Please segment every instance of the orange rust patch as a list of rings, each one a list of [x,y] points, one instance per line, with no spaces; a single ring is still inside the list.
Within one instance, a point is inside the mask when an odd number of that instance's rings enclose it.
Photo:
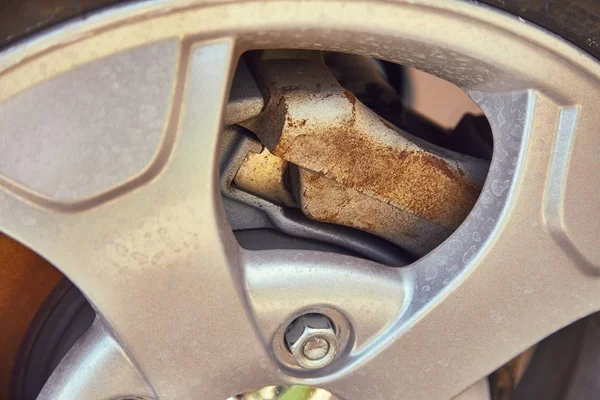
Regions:
[[[304,189],[302,195],[302,207],[303,211],[309,218],[323,222],[351,226],[376,234],[378,233],[377,226],[374,222],[377,220],[377,215],[371,215],[372,218],[365,219],[351,211],[352,219],[344,212],[347,206],[350,206],[356,199],[357,192],[352,189],[342,186],[328,179],[323,175],[304,170],[302,173],[302,186]]]
[[[312,219],[324,222],[344,225],[364,230],[391,241],[419,255],[425,254],[447,237],[451,230],[426,221],[383,201],[378,200],[364,193],[329,179],[322,174],[299,168],[299,181],[303,192],[299,199],[302,212]]]
[[[303,119],[297,120],[294,119],[289,116],[287,116],[286,119],[286,126],[292,128],[301,128],[305,126],[307,122],[307,119]]]
[[[355,96],[351,91],[347,90],[343,90],[343,94],[349,101],[352,105],[355,105],[356,101],[357,100]]]
[[[353,190],[372,197],[407,213],[446,228],[455,229],[463,221],[475,202],[481,189],[481,184],[470,180],[470,173],[466,174],[454,164],[437,155],[408,144],[397,135],[391,135],[390,130],[401,133],[399,129],[379,117],[360,102],[353,93],[341,87],[322,64],[306,66],[306,70],[314,72],[314,77],[297,73],[292,69],[276,64],[271,74],[286,78],[285,82],[295,82],[294,77],[301,82],[300,87],[312,87],[318,82],[324,89],[307,97],[301,88],[286,86],[273,90],[278,93],[270,101],[253,128],[262,141],[275,155],[308,170],[321,174],[328,179]],[[332,95],[338,97],[334,114],[326,111],[321,115],[317,112],[309,124],[306,120],[290,117],[287,108],[288,104],[310,101],[321,101]],[[339,207],[346,207],[345,203],[340,202]],[[341,94],[347,99],[348,103],[342,100]],[[457,159],[457,165],[461,165],[462,161]],[[452,155],[446,159],[452,161]]]
[[[450,179],[456,179],[456,171],[450,168],[450,167],[446,161],[430,154],[424,152],[422,153],[423,163],[431,165],[435,169],[436,169]]]
[[[357,132],[353,126],[345,126],[338,129],[312,128],[304,134],[289,138],[284,135],[277,147],[279,156],[301,166],[320,173],[328,178],[393,205],[412,214],[449,228],[456,228],[464,219],[474,204],[481,189],[476,183],[468,181],[462,172],[448,164],[446,161],[424,151],[416,151],[402,150],[381,144]]]

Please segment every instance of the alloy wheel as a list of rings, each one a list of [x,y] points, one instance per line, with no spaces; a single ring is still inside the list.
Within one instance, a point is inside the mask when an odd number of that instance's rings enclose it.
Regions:
[[[471,3],[419,1],[405,2],[149,2],[116,7],[79,22],[69,23],[5,51],[0,57],[0,126],[3,154],[0,164],[0,230],[26,245],[51,262],[79,288],[98,313],[92,327],[63,360],[41,393],[41,398],[226,398],[251,389],[278,384],[320,386],[343,399],[414,398],[452,398],[483,378],[506,361],[563,326],[600,309],[599,273],[600,257],[595,241],[598,192],[591,183],[599,180],[595,107],[600,101],[600,68],[595,60],[556,36],[494,9]],[[252,49],[291,48],[348,52],[417,67],[463,87],[488,117],[494,138],[494,152],[482,192],[465,221],[443,243],[407,267],[391,268],[389,263],[328,252],[305,250],[243,250],[236,240],[224,211],[219,176],[219,152],[231,81],[240,55]],[[321,313],[349,330],[333,363],[311,371],[290,368],[279,356],[272,340],[297,318],[306,313]]]

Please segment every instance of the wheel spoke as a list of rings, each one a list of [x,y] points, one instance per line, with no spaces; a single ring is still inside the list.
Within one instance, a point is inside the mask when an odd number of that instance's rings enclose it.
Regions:
[[[38,398],[42,400],[49,399],[102,398],[108,399],[141,396],[150,399],[154,394],[136,368],[106,330],[101,321],[96,319],[90,328],[62,360],[60,365],[48,380]],[[83,364],[86,368],[80,368]]]
[[[408,303],[413,274],[400,269],[387,267],[380,264],[344,255],[313,251],[287,250],[245,251],[244,264],[248,294],[253,310],[266,342],[277,336],[276,331],[286,328],[286,323],[291,317],[325,305],[342,312],[352,323],[354,349],[347,361],[354,358],[370,344],[383,332],[390,328],[405,310]],[[273,348],[277,347],[280,343],[274,343]]]
[[[226,39],[197,45],[182,45],[170,122],[156,157],[143,173],[117,189],[83,202],[64,205],[38,204],[19,201],[14,191],[4,193],[5,202],[23,220],[33,220],[34,229],[20,229],[27,225],[7,222],[7,231],[37,249],[79,287],[147,378],[158,395],[167,398],[203,397],[222,398],[235,394],[235,381],[245,389],[261,378],[260,369],[268,369],[271,364],[249,318],[242,288],[238,248],[221,208],[216,158],[223,107],[226,101],[235,59],[234,40]],[[237,372],[250,366],[257,372],[251,377]]]

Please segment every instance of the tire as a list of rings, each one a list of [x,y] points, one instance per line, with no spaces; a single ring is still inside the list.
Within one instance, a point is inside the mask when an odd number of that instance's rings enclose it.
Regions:
[[[18,360],[13,372],[11,387],[11,398],[25,400],[36,399],[46,381],[68,351],[83,334],[88,330],[96,316],[95,312],[86,299],[72,283],[63,277],[41,307],[32,322],[19,350]]]
[[[600,2],[593,0],[481,0],[480,2],[496,7],[539,25],[571,42],[596,58],[600,60]]]
[[[600,2],[591,0],[479,0],[479,3],[489,5],[518,16],[543,27],[576,45],[596,58],[600,59]],[[0,48],[5,47],[29,35],[72,18],[80,18],[85,19],[88,13],[119,3],[124,3],[123,0],[42,0],[0,0]]]

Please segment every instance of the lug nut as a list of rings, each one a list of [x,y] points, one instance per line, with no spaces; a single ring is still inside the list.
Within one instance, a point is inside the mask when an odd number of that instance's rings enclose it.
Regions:
[[[294,359],[299,366],[306,369],[316,369],[324,367],[332,361],[338,353],[339,347],[336,332],[333,324],[329,318],[324,315],[315,313],[303,315],[299,317],[290,324],[285,334],[285,338],[286,344]]]

